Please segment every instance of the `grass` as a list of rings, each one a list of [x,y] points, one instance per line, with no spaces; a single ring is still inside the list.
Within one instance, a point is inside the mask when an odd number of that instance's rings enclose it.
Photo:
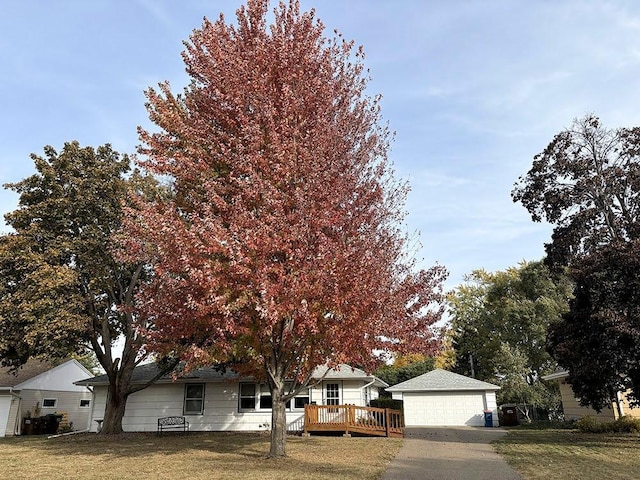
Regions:
[[[188,435],[170,434],[158,438],[155,434],[129,433],[116,436],[104,437],[93,434],[81,434],[50,439],[42,436],[11,437],[0,439],[0,470],[2,478],[21,479],[137,479],[243,479],[247,480],[292,479],[378,479],[401,447],[402,439],[374,438],[313,437],[309,438],[289,437],[287,444],[287,457],[279,459],[265,458],[269,448],[269,436],[264,433],[192,433]]]
[[[570,480],[600,480],[606,478],[613,478],[617,480],[638,479],[640,474],[640,436],[636,434],[595,434],[581,433],[575,430],[540,430],[510,429],[509,434],[495,443],[496,449],[522,476],[524,480],[542,479],[547,480],[557,479]]]

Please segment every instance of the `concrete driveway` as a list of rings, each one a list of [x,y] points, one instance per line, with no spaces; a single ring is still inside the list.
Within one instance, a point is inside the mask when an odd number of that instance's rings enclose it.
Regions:
[[[381,480],[415,480],[419,479],[438,480],[517,480],[521,478],[494,450],[490,442],[506,434],[504,430],[498,428],[462,427],[431,427],[427,428],[405,428],[404,445],[383,476]]]

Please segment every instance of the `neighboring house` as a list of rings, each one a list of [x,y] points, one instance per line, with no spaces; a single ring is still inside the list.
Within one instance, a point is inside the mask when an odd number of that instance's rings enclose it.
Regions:
[[[436,369],[386,389],[394,399],[403,400],[405,421],[406,427],[431,426],[485,426],[484,411],[492,411],[492,426],[498,426],[498,416],[496,398],[496,391],[501,388],[495,385],[440,369]]]
[[[224,372],[211,368],[200,368],[174,380],[169,373],[150,386],[128,397],[122,428],[126,431],[156,431],[158,418],[168,416],[186,416],[192,431],[252,431],[269,428],[271,421],[271,411],[272,401],[268,386],[228,370]],[[339,369],[327,370],[326,366],[315,370],[313,377],[320,380],[318,384],[298,394],[287,406],[287,424],[289,430],[303,430],[304,405],[311,403],[322,405],[351,404],[365,406],[373,399],[378,398],[378,390],[388,386],[385,382],[359,369],[342,364]],[[94,395],[91,430],[96,432],[105,412],[108,380],[104,375],[80,381],[77,385],[93,387]],[[155,363],[136,367],[131,381],[135,384],[145,383],[159,372]]]
[[[31,360],[14,372],[7,368],[0,368],[0,437],[21,434],[22,419],[27,416],[42,416],[55,413],[67,413],[67,422],[73,422],[73,430],[84,430],[88,428],[91,409],[92,395],[88,388],[81,386],[74,385],[75,381],[89,378],[93,375],[76,360],[72,359],[56,366],[37,360]]]
[[[566,420],[573,420],[588,416],[592,417],[602,422],[613,421],[621,416],[618,411],[618,407],[614,405],[610,405],[599,413],[590,407],[580,406],[580,398],[577,398],[571,386],[567,381],[568,371],[560,371],[549,375],[543,376],[542,379],[548,381],[558,381],[559,385],[564,416]],[[632,408],[624,392],[617,393],[622,416],[627,415],[636,417],[640,417],[640,408]]]

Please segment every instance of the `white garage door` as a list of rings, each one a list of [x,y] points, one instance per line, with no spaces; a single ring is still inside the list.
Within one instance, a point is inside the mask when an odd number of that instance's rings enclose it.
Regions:
[[[404,404],[405,422],[407,426],[484,426],[484,416],[483,412],[485,408],[484,397],[484,392],[445,392],[413,393],[405,392],[403,396]]]
[[[11,396],[0,396],[0,437],[4,437],[5,433],[11,406],[11,402],[12,398]]]

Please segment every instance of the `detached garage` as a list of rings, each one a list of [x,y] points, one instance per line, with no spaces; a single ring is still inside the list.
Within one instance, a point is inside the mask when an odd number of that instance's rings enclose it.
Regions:
[[[485,426],[484,410],[492,411],[493,426],[498,426],[498,414],[495,392],[501,388],[495,385],[440,369],[437,369],[386,389],[391,392],[394,399],[403,400],[405,423],[407,427],[430,426]]]

